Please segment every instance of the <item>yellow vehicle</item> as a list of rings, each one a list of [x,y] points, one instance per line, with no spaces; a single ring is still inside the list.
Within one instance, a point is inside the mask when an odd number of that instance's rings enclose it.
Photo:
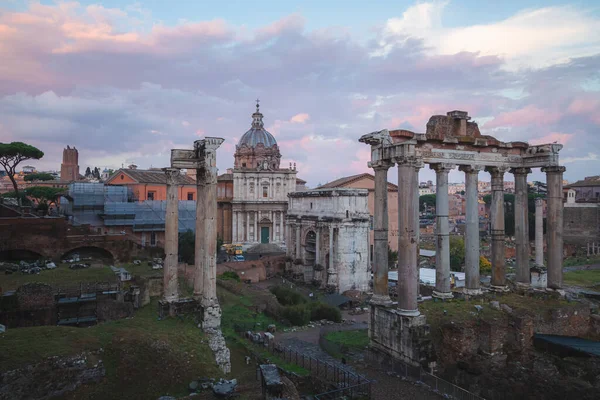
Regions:
[[[227,254],[232,255],[239,255],[243,254],[242,246],[239,244],[225,244],[224,246]]]

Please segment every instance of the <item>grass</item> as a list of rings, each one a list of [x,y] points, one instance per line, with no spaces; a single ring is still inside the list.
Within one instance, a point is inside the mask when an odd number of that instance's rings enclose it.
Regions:
[[[288,371],[304,376],[308,375],[309,371],[295,364],[286,362],[279,357],[272,354],[262,346],[254,344],[242,338],[235,332],[234,325],[237,324],[250,326],[256,324],[256,330],[266,330],[268,325],[275,324],[278,330],[283,327],[279,322],[262,313],[256,313],[255,306],[255,301],[250,293],[245,295],[239,295],[231,292],[220,286],[217,286],[217,292],[222,311],[222,331],[228,342],[241,346],[264,359],[267,359]]]
[[[333,332],[329,333],[324,337],[330,342],[353,349],[364,349],[369,343],[368,330],[364,329],[362,330],[357,330],[345,331]]]
[[[439,323],[454,321],[455,322],[463,322],[469,320],[476,320],[480,318],[494,318],[501,315],[500,312],[491,308],[486,300],[468,301],[456,299],[441,301],[425,301],[419,305],[420,311],[427,316],[428,323],[435,325]],[[477,312],[475,305],[483,305],[483,311]]]
[[[10,329],[0,336],[0,371],[10,370],[43,360],[47,357],[73,355],[85,351],[103,350],[101,357],[106,368],[106,378],[100,383],[81,387],[64,398],[69,399],[119,399],[123,398],[142,399],[157,398],[161,395],[181,396],[187,394],[187,384],[200,376],[217,377],[221,376],[205,337],[191,318],[182,320],[171,318],[161,321],[157,319],[157,303],[155,299],[151,304],[137,311],[134,318],[108,322],[87,328],[78,328],[50,326],[28,328]]]
[[[600,286],[600,268],[595,270],[584,270],[572,271],[564,273],[563,278],[565,284],[576,286],[587,287],[591,288]]]
[[[52,286],[63,286],[78,285],[82,282],[116,282],[116,278],[114,274],[108,266],[94,266],[84,269],[70,270],[67,264],[58,264],[58,268],[51,270],[42,270],[40,274],[24,274],[17,272],[10,275],[6,275],[2,272],[0,276],[0,286],[4,291],[17,289],[21,285],[34,282],[48,284]]]
[[[42,270],[40,274],[23,274],[17,272],[10,275],[6,275],[2,272],[0,276],[0,287],[3,291],[16,289],[20,286],[25,284],[34,282],[48,284],[55,287],[58,286],[62,287],[66,286],[77,285],[81,283],[106,282],[116,282],[117,278],[108,265],[92,265],[90,268],[73,270],[69,269],[69,264],[62,264],[57,264],[58,268],[51,270]],[[133,276],[139,276],[143,278],[157,276],[162,276],[163,270],[153,270],[144,260],[141,265],[129,264],[117,264],[117,266],[125,268]]]
[[[578,266],[594,264],[596,264],[600,263],[600,257],[596,256],[589,257],[583,256],[579,256],[575,257],[566,257],[563,262],[563,267]]]

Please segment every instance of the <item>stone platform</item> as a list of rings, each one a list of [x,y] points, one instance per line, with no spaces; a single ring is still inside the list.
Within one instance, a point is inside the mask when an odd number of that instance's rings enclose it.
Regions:
[[[169,302],[161,299],[158,303],[158,310],[159,318],[162,319],[171,316],[171,317],[181,315],[198,315],[202,316],[203,314],[202,306],[195,299],[191,298],[183,298],[185,299],[180,299]]]
[[[371,305],[369,327],[369,332],[370,344],[374,349],[379,350],[393,357],[406,363],[428,367],[430,363],[434,360],[432,343],[430,337],[430,326],[426,323],[426,319],[425,315],[413,316],[401,316],[395,308],[377,305]]]

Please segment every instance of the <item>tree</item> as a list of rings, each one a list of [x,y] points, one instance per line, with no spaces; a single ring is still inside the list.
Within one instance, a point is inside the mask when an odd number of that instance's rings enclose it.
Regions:
[[[33,173],[24,176],[24,180],[27,181],[47,181],[54,180],[54,176],[48,173]]]
[[[10,143],[0,143],[0,165],[2,165],[13,185],[16,195],[20,202],[19,189],[15,177],[17,165],[23,161],[30,159],[39,159],[43,157],[44,153],[35,147],[21,142],[12,142]]]
[[[450,236],[450,267],[452,271],[461,271],[465,258],[465,246],[464,239],[459,236]]]
[[[428,195],[423,195],[419,197],[419,204],[420,210],[421,212],[425,212],[427,208],[431,207],[435,208],[436,204],[436,195],[434,194],[426,194]]]
[[[388,267],[390,268],[394,268],[398,260],[398,253],[397,251],[393,251],[388,245]]]
[[[30,198],[36,200],[37,204],[37,210],[46,212],[51,204],[56,204],[58,201],[60,196],[65,193],[65,188],[58,188],[38,186],[34,186],[29,188],[25,190],[25,194]]]
[[[88,166],[86,169],[85,173],[85,177],[90,177],[92,174],[90,167]]]
[[[490,272],[491,270],[491,264],[489,260],[487,260],[487,258],[482,255],[481,255],[479,260],[479,264],[480,272]]]
[[[504,193],[504,209],[505,235],[510,236],[514,236],[515,231],[515,227],[514,204],[515,198],[514,194]],[[492,195],[487,195],[483,196],[483,200],[487,205],[491,205]]]
[[[98,168],[96,167],[95,167],[93,172],[93,176],[97,179],[100,179],[100,172]]]
[[[188,264],[193,265],[194,263],[195,249],[195,235],[193,231],[189,230],[179,234],[179,245],[178,243],[179,258],[184,262]]]

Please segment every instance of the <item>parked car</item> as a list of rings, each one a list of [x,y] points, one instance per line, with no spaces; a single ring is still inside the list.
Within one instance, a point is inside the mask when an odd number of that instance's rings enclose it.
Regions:
[[[234,263],[235,262],[245,261],[245,259],[243,255],[235,255],[233,259]]]

